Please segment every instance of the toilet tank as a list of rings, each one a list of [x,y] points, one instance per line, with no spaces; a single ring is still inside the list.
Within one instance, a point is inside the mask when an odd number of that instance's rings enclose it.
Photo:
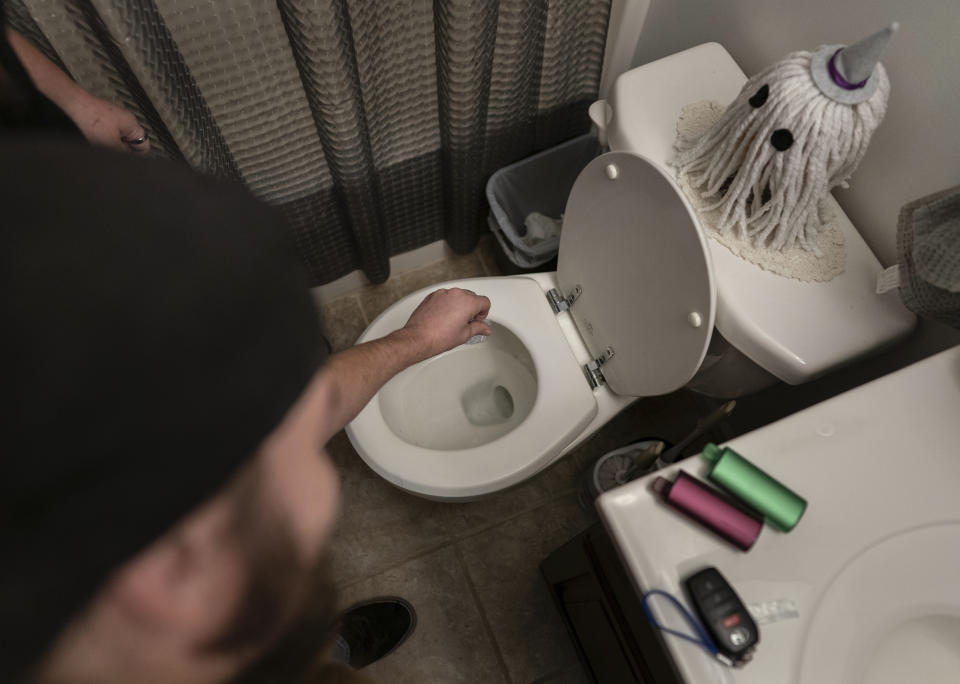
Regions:
[[[709,243],[717,287],[716,328],[733,348],[770,374],[789,384],[805,383],[855,359],[874,353],[905,337],[915,325],[915,317],[902,304],[895,290],[879,295],[875,290],[877,275],[884,269],[832,196],[829,200],[846,244],[845,271],[828,282],[803,282],[773,274],[739,257],[711,238]],[[610,150],[639,153],[673,176],[674,172],[667,162],[673,158],[677,116],[685,105],[701,100],[716,100],[725,105],[735,99],[747,78],[725,49],[717,43],[707,43],[629,71],[617,78],[608,101],[612,115],[606,129]]]

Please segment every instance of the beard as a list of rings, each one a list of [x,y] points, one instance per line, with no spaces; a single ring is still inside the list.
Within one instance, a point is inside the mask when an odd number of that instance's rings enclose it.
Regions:
[[[203,650],[218,653],[258,653],[256,657],[230,679],[233,684],[265,684],[298,682],[312,667],[330,659],[324,657],[336,634],[337,594],[332,578],[328,553],[325,549],[310,563],[303,559],[289,520],[272,504],[254,468],[239,481],[238,503],[233,515],[233,537],[239,557],[247,568],[246,585],[227,627],[216,638],[204,645]]]
[[[328,652],[337,633],[336,614],[336,589],[330,577],[328,557],[324,556],[313,569],[309,594],[302,603],[299,612],[263,653],[230,680],[231,684],[288,684],[301,681],[316,668],[323,667],[329,660]],[[260,602],[255,600],[252,606]]]

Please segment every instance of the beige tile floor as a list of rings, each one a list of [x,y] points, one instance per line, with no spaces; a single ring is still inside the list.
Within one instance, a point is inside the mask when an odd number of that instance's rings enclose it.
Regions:
[[[326,446],[342,477],[343,507],[332,550],[334,571],[344,605],[378,595],[402,595],[417,607],[419,619],[417,630],[399,650],[367,669],[376,682],[442,682],[530,684],[579,684],[587,681],[539,572],[539,563],[552,551],[597,520],[594,513],[581,510],[576,495],[581,472],[606,451],[651,435],[678,441],[708,409],[703,400],[685,391],[636,402],[580,447],[538,476],[512,489],[478,501],[460,504],[438,503],[406,494],[375,475],[361,460],[342,431]],[[322,307],[325,328],[335,350],[349,347],[375,316],[403,295],[430,284],[451,279],[497,274],[488,237],[474,253],[439,262],[342,296]]]

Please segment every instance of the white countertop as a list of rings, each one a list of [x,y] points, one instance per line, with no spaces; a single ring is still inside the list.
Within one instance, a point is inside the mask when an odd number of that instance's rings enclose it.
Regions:
[[[769,472],[809,501],[808,510],[792,533],[780,533],[766,525],[752,551],[743,553],[653,498],[649,475],[598,498],[598,509],[638,589],[662,589],[682,597],[681,580],[705,565],[716,565],[748,605],[784,601],[796,608],[796,615],[760,625],[761,641],[754,660],[740,671],[722,667],[693,645],[667,635],[666,641],[684,679],[692,684],[714,681],[764,684],[815,681],[821,670],[835,673],[835,682],[871,679],[862,673],[880,656],[869,649],[886,639],[912,609],[908,604],[922,602],[960,624],[960,533],[960,345],[731,441],[728,445]],[[861,605],[855,591],[859,576],[865,582],[898,582],[888,589],[903,604],[894,616],[881,605]],[[696,456],[657,474],[672,476],[679,467],[705,480],[706,464]],[[895,551],[890,561],[878,561],[877,549]],[[960,657],[949,646],[944,658]],[[924,651],[916,651],[921,660],[932,658]]]

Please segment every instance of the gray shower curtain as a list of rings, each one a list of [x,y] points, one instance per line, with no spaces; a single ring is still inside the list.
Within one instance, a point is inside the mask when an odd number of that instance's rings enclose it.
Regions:
[[[361,268],[373,283],[389,277],[389,256],[444,238],[457,253],[473,250],[484,224],[483,183],[495,169],[588,130],[586,110],[598,93],[611,0],[126,0],[12,0],[6,4],[9,24],[33,41],[87,90],[133,110],[150,134],[154,153],[185,162],[204,172],[241,181],[256,195],[280,208],[295,231],[300,252],[316,285]]]

